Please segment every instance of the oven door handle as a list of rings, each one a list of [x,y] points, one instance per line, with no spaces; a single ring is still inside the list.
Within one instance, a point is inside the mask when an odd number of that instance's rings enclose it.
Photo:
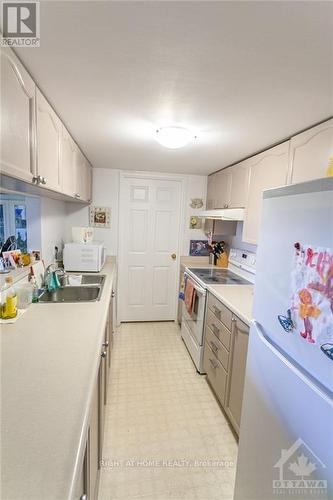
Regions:
[[[195,289],[199,294],[204,295],[206,294],[206,289],[203,288],[198,285],[197,284],[192,278],[190,275],[185,272],[184,275],[185,278],[189,279],[192,283]]]

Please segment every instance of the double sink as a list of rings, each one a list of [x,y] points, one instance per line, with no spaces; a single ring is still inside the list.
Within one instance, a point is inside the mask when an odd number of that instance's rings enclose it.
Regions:
[[[39,302],[44,303],[65,303],[88,302],[92,302],[100,300],[105,280],[105,275],[94,275],[82,274],[81,285],[65,285],[50,292],[45,290],[39,298]]]

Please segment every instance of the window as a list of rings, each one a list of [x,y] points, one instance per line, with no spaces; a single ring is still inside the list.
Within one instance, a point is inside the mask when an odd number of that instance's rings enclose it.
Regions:
[[[0,206],[0,241],[1,247],[8,237],[14,235],[16,238],[17,244],[17,248],[23,252],[27,252],[27,230],[26,207],[25,203],[7,199],[2,199]]]
[[[17,244],[17,248],[23,252],[27,252],[27,235],[26,212],[26,206],[22,204],[14,206],[15,216],[15,233]]]

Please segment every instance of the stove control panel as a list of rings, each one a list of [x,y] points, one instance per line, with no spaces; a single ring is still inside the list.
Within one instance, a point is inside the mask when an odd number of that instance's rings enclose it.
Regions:
[[[234,265],[242,269],[244,269],[250,272],[255,273],[256,261],[256,254],[252,252],[246,251],[244,250],[231,248],[229,256],[229,262]]]

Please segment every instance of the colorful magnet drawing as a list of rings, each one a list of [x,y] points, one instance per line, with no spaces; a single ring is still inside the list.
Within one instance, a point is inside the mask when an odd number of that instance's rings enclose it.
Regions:
[[[332,344],[326,343],[328,344],[323,344],[321,347],[322,352],[327,356],[333,361],[333,344]]]
[[[284,330],[284,331],[288,333],[292,331],[295,327],[291,317],[291,311],[289,308],[287,311],[287,316],[282,315],[278,315],[278,319],[280,324]]]
[[[316,248],[309,245],[302,246],[300,243],[295,243],[294,265],[292,273],[292,303],[288,317],[278,316],[280,323],[286,331],[290,331],[291,323],[303,339],[310,344],[322,343],[321,350],[333,361],[333,249],[323,248]]]

